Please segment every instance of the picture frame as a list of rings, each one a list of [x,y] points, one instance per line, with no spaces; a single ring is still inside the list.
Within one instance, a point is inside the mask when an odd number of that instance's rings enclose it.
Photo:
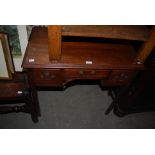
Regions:
[[[27,32],[26,25],[0,25],[0,33],[3,32],[1,33],[6,33],[8,35],[9,43],[11,54],[13,58],[13,62],[15,67],[15,71],[23,71],[23,69],[21,67],[22,62],[26,48],[28,41],[28,37]]]
[[[14,67],[12,57],[10,51],[8,40],[8,38],[7,34],[3,33],[0,33],[0,79],[3,80],[10,80],[12,79],[12,75],[14,72]]]

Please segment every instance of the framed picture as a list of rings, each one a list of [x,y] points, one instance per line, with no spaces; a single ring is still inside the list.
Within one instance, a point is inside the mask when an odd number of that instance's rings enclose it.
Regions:
[[[18,29],[17,25],[0,25],[0,32],[7,33],[9,37],[9,43],[13,57],[17,58],[22,56],[21,48],[20,43],[18,31]]]
[[[26,25],[0,25],[0,32],[2,32],[8,34],[10,50],[11,51],[11,55],[12,55],[15,68],[16,71],[22,71],[21,65],[22,63],[23,58],[26,48],[28,42],[28,38],[27,34]]]
[[[8,42],[8,38],[6,34],[2,33],[0,33],[0,79],[5,79],[9,80],[12,79],[12,75],[14,72],[14,68],[12,58],[10,51],[9,45]]]
[[[31,33],[32,28],[36,26],[43,26],[43,27],[46,25],[0,25],[0,34],[1,32],[6,33],[8,34],[9,42],[9,43],[11,54],[13,58],[13,62],[15,67],[15,71],[22,71],[23,69],[22,70],[21,66],[25,52],[28,42],[28,39]]]

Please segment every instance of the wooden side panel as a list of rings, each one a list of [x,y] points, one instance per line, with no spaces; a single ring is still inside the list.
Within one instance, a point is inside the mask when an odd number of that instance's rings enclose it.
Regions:
[[[61,56],[61,26],[48,26],[48,43],[49,53],[49,57],[50,61],[55,60],[60,60]]]
[[[149,55],[152,51],[155,46],[155,26],[154,26],[151,31],[151,33],[149,39],[145,42],[144,43],[141,48],[138,54],[136,61],[137,64],[141,64],[144,63],[144,62]]]

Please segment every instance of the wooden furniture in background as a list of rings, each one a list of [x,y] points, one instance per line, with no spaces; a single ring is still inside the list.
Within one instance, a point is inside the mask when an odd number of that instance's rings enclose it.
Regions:
[[[31,88],[27,74],[24,72],[16,72],[14,68],[11,52],[9,48],[9,46],[7,34],[1,33],[0,36],[0,54],[1,52],[0,61],[0,114],[8,113],[13,112],[23,112],[30,113],[33,121],[36,122],[38,121],[39,109],[37,105],[37,103],[33,94],[33,89]]]
[[[128,25],[122,26],[116,25],[115,27],[114,25],[108,26],[93,26],[87,25],[89,26],[85,26],[77,25],[79,26],[73,25],[74,26],[69,26],[65,25],[67,26],[49,26],[48,28],[49,52],[50,60],[60,60],[61,56],[61,45],[62,37],[65,36],[70,36],[89,37],[105,38],[116,39],[132,40],[137,41],[145,41],[144,45],[143,46],[140,50],[136,58],[136,63],[144,63],[145,60],[152,50],[152,49],[155,45],[155,44],[153,41],[155,37],[154,27],[152,30],[151,35],[149,29],[145,26],[126,26]]]
[[[7,34],[3,33],[0,33],[0,79],[3,79],[8,80],[12,79],[12,73],[14,73],[14,69],[11,53],[9,47],[8,38]]]
[[[110,108],[105,112],[107,112],[106,114],[110,112],[110,110],[114,109],[114,111],[117,115],[122,116],[126,115],[127,114],[142,112],[153,111],[155,110],[155,96],[154,98],[155,92],[155,48],[154,48],[151,54],[147,59],[145,62],[146,69],[142,71],[140,71],[138,75],[131,84],[123,88],[115,90],[112,90],[110,95],[113,97],[113,103]]]
[[[32,94],[32,91],[29,84],[28,78],[26,73],[22,72],[16,72],[11,76],[13,77],[12,80],[0,80],[0,114],[3,114],[13,112],[21,112],[30,113],[33,121],[36,122],[38,121],[38,115],[36,106],[36,102]]]
[[[137,57],[136,60],[137,58],[136,62],[139,63],[144,63],[147,58],[150,54],[155,46],[155,27],[153,27],[150,34],[149,38],[145,41],[140,50],[138,53]]]

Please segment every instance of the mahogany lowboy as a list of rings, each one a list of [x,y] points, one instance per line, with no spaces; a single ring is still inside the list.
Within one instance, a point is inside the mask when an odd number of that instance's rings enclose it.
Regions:
[[[65,87],[69,82],[77,80],[79,81],[82,80],[94,80],[101,81],[102,86],[106,88],[110,87],[111,88],[116,87],[125,86],[129,85],[138,72],[140,70],[144,70],[144,64],[135,62],[137,56],[137,52],[134,47],[130,42],[104,42],[104,40],[100,42],[76,41],[62,39],[61,37],[71,36],[94,37],[100,37],[98,38],[106,37],[110,35],[110,38],[115,38],[115,33],[110,33],[112,27],[103,27],[105,28],[100,27],[99,31],[95,31],[94,30],[92,34],[92,29],[97,27],[88,27],[89,33],[85,36],[84,36],[86,28],[82,27],[78,27],[78,32],[75,27],[63,27],[62,34],[61,33],[59,25],[58,27],[53,27],[48,31],[52,34],[48,34],[47,28],[34,28],[31,35],[24,58],[23,62],[22,67],[27,71],[31,87],[33,94],[34,100],[36,100],[38,106],[38,99],[37,94],[36,87]],[[118,33],[118,31],[116,35],[119,39],[126,39],[137,40],[144,41],[148,39],[148,35],[140,33],[136,35],[133,33],[127,32],[128,30],[132,31],[131,26],[125,27],[123,26],[118,28],[120,32],[120,28],[124,28],[125,33]],[[103,31],[105,32],[98,36],[97,32]],[[140,31],[143,31],[138,27],[133,27]],[[58,35],[63,35],[60,37]],[[128,38],[127,33],[129,36]]]
[[[44,86],[49,87],[64,86],[68,81],[81,80],[101,80],[103,84],[107,87],[117,86],[128,85],[132,79],[136,74],[138,70],[144,69],[144,66],[141,64],[138,65],[133,63],[133,61],[136,55],[136,52],[133,47],[129,44],[118,44],[100,43],[78,42],[62,42],[62,48],[61,46],[62,54],[60,60],[55,60],[51,61],[49,58],[47,28],[35,28],[32,32],[26,52],[22,66],[29,72],[33,82],[34,86]]]

